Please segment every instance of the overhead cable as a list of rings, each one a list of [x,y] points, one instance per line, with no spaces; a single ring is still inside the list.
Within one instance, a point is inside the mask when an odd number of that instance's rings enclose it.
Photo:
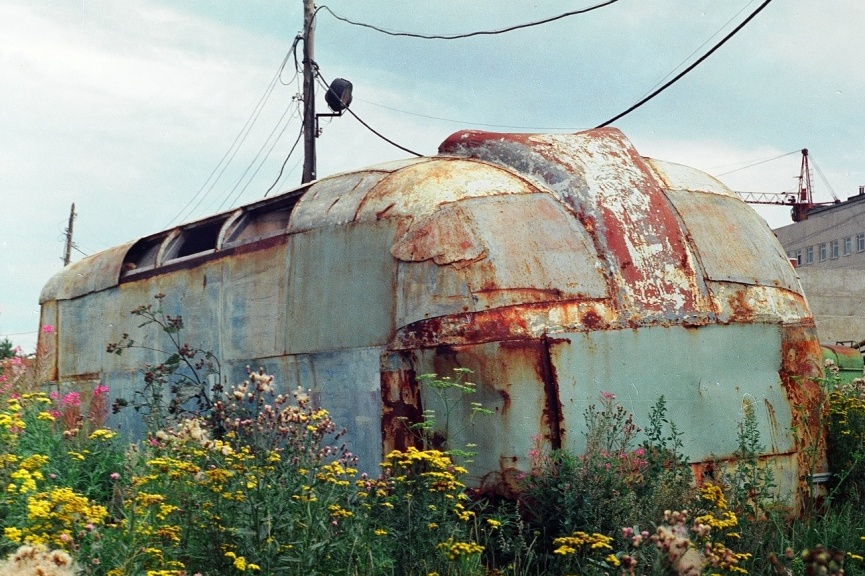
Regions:
[[[165,226],[169,226],[175,222],[180,221],[194,213],[213,189],[239,150],[260,115],[276,84],[280,79],[283,70],[289,58],[295,51],[301,36],[297,36],[293,42],[275,75],[271,80],[249,117],[234,139],[231,144],[205,181],[199,189],[176,215]]]
[[[723,176],[750,168],[759,165],[795,154],[801,153],[801,150],[795,150],[790,152],[773,157],[753,162],[741,167],[737,168],[724,172],[716,174],[714,175],[717,177]],[[723,168],[725,166],[719,166],[719,168]],[[735,166],[736,164],[731,165]]]
[[[344,109],[349,112],[353,117],[372,133],[393,146],[417,157],[423,157],[423,155],[405,147],[395,142],[377,131],[360,118],[348,105]],[[330,85],[322,76],[317,65],[315,65],[314,68],[316,76],[323,85],[324,90],[328,90]]]
[[[233,206],[242,193],[245,191],[260,169],[262,164],[266,161],[270,153],[282,136],[290,123],[295,117],[297,110],[294,106],[289,105],[286,109],[256,153],[254,157],[235,183],[233,187],[228,191],[216,210],[218,212],[226,205],[229,207]],[[258,166],[244,186],[238,191],[241,183],[253,167],[256,162],[260,162]],[[288,113],[293,107],[295,109],[285,122],[278,134],[277,131]],[[270,145],[265,154],[264,152],[269,143]]]
[[[506,125],[483,123],[466,120],[460,120],[445,118],[413,112],[377,103],[359,98],[353,99],[360,101],[382,108],[414,116],[458,124],[464,126],[479,126],[497,128],[502,128],[524,130],[541,130],[548,131],[552,130],[567,131],[576,131],[577,129],[571,128],[549,127],[528,126]]]
[[[676,70],[677,70],[687,62],[723,30],[751,5],[756,0],[751,0],[746,4],[737,12],[726,21],[717,31],[704,41],[701,45],[696,48],[672,70],[647,91],[647,92],[642,95],[645,96],[650,93],[668,78],[674,74]]]
[[[604,127],[610,124],[632,112],[651,100],[671,86],[699,65],[735,35],[773,0],[766,0],[742,22],[707,52],[692,64],[656,90],[633,105],[631,107],[597,126],[596,128]]]
[[[390,36],[405,37],[432,40],[454,40],[486,35],[497,35],[521,29],[538,26],[569,17],[586,13],[615,3],[619,0],[607,0],[607,1],[582,9],[567,12],[551,17],[536,21],[511,26],[499,29],[477,31],[466,33],[449,35],[427,34],[412,33],[387,30],[371,24],[355,21],[334,13],[326,4],[316,8],[316,13],[320,10],[326,10],[336,19],[351,25],[367,28]]]
[[[303,124],[301,124],[301,128],[296,139],[284,161],[283,162],[278,175],[276,179],[273,183],[267,190],[264,195],[266,198],[270,192],[277,184],[282,177],[287,162],[292,155],[303,134]]]

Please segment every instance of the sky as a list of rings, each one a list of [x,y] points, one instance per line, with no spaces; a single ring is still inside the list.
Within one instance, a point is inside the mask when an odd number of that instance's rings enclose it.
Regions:
[[[41,287],[63,267],[64,233],[72,202],[75,208],[72,260],[192,220],[256,200],[300,185],[303,143],[285,160],[300,131],[298,98],[301,89],[289,51],[302,26],[302,0],[228,2],[201,0],[3,0],[0,4],[0,339],[7,337],[27,351],[35,349]],[[590,12],[507,33],[447,41],[396,37],[339,21],[323,8],[317,15],[314,42],[315,60],[324,79],[347,78],[354,84],[352,110],[370,126],[405,148],[430,156],[448,135],[464,128],[506,132],[574,132],[589,129],[621,113],[704,54],[761,5],[763,0],[621,0]],[[701,168],[737,191],[786,192],[795,190],[802,148],[809,148],[816,202],[852,196],[865,181],[865,5],[859,0],[773,0],[731,39],[681,80],[635,111],[615,122],[642,155]],[[429,3],[398,0],[328,0],[326,6],[341,16],[389,30],[428,34],[458,34],[536,21],[597,4],[601,0],[438,0]],[[317,146],[319,177],[409,156],[347,116],[322,119]],[[754,206],[773,228],[789,223],[789,206]],[[326,112],[321,89],[316,108]]]

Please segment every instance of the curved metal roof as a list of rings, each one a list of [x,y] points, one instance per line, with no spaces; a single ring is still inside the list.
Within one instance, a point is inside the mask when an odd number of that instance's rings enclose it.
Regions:
[[[600,279],[584,282],[587,295],[600,292],[596,282],[603,282],[623,310],[670,311],[683,318],[706,309],[704,280],[774,286],[801,293],[797,276],[764,221],[715,178],[692,168],[641,157],[621,132],[608,128],[573,134],[500,134],[471,131],[457,132],[442,143],[439,156],[393,162],[328,177],[283,194],[118,246],[83,259],[62,270],[45,285],[39,301],[69,299],[118,285],[131,252],[150,247],[151,268],[157,270],[168,259],[185,254],[176,242],[186,233],[222,226],[206,253],[217,253],[225,246],[226,229],[246,213],[265,213],[272,208],[286,211],[286,222],[273,235],[283,235],[356,222],[397,219],[399,239],[390,252],[399,259],[410,261],[431,258],[438,262],[481,257],[478,250],[486,250],[486,257],[507,260],[507,250],[490,250],[494,237],[481,243],[442,221],[467,222],[480,217],[471,214],[472,199],[544,194],[571,216],[582,240],[569,243],[581,259],[589,258]],[[518,243],[532,232],[531,220],[538,216],[501,203],[500,210],[511,210],[511,221],[523,220],[505,244]],[[454,245],[455,238],[468,244]]]

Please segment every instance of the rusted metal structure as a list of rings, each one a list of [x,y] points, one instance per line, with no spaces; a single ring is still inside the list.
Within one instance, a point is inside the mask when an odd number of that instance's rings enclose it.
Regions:
[[[435,397],[419,387],[417,375],[469,368],[479,386],[476,400],[496,413],[469,421],[469,404],[457,404],[449,419],[451,429],[438,431],[454,446],[476,443],[473,472],[489,481],[527,468],[536,437],[549,448],[582,449],[585,409],[609,391],[644,424],[655,401],[663,394],[699,477],[702,463],[732,457],[745,402],[755,407],[767,462],[788,494],[807,489],[806,447],[820,444],[817,411],[818,386],[808,378],[820,375],[821,351],[797,275],[764,220],[719,181],[692,168],[641,157],[625,137],[613,128],[567,135],[498,134],[467,131],[454,134],[441,145],[438,156],[401,161],[325,178],[284,194],[131,242],[81,260],[53,277],[42,291],[42,322],[58,329],[40,336],[50,358],[48,380],[77,383],[100,380],[119,391],[140,385],[143,365],[160,359],[138,349],[117,356],[105,353],[105,344],[136,328],[129,311],[164,292],[166,311],[184,316],[187,340],[220,356],[232,379],[243,380],[246,365],[263,366],[289,389],[302,385],[345,426],[356,452],[372,469],[385,451],[412,441],[405,426],[435,404]]]

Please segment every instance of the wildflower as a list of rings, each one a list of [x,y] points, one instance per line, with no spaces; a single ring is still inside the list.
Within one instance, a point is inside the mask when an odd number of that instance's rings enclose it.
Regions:
[[[474,554],[479,554],[484,551],[484,547],[474,542],[467,542],[455,541],[451,536],[447,541],[440,543],[437,547],[445,553],[449,560],[453,561],[457,560],[462,556],[466,556]]]
[[[80,406],[80,395],[77,391],[73,391],[66,394],[61,400],[61,405],[66,406],[75,407]]]
[[[5,527],[4,530],[4,537],[9,540],[13,542],[18,543],[23,540],[23,534],[22,530],[16,527]]]
[[[42,326],[42,332],[46,334],[50,334],[54,332],[56,330],[55,329],[54,325],[50,324],[46,324]]]
[[[95,430],[90,434],[89,439],[92,440],[101,440],[106,441],[116,436],[116,432],[104,428],[100,428]]]

